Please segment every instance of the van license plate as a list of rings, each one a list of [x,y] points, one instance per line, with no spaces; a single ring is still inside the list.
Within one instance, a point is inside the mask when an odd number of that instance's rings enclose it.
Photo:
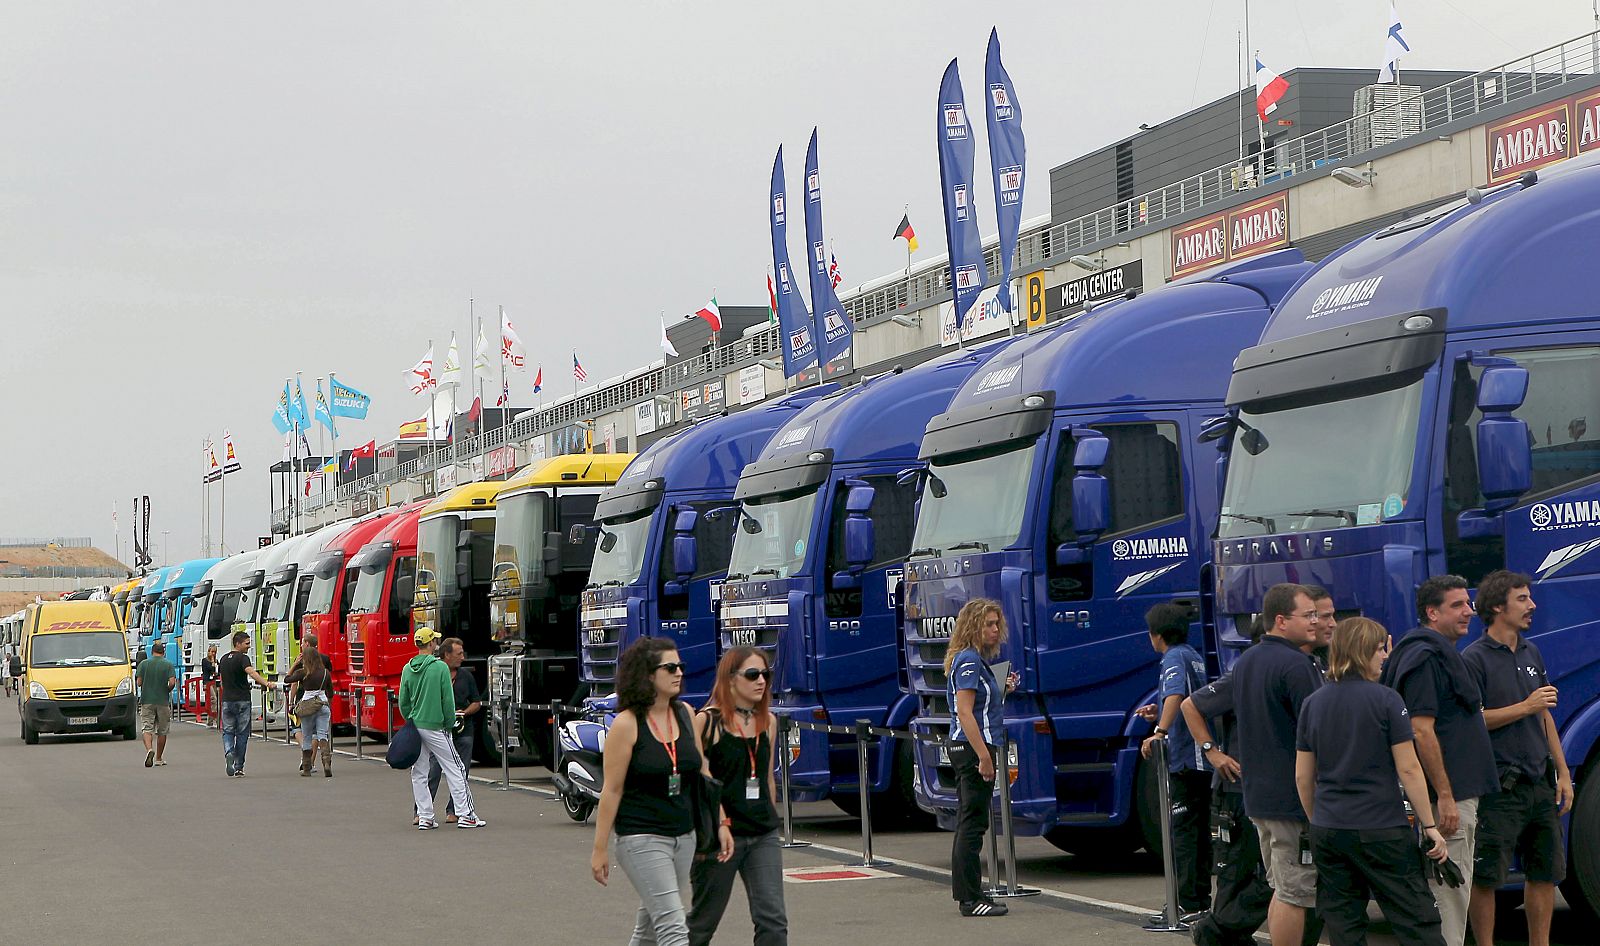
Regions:
[[[944,745],[940,745],[936,747],[939,765],[950,765],[949,748]]]
[[[95,725],[99,722],[98,717],[91,716],[87,717],[70,717],[68,721],[70,725],[81,726]]]

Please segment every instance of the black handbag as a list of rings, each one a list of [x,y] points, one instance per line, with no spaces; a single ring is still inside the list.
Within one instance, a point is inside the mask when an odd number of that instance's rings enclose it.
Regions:
[[[720,852],[721,803],[723,788],[723,782],[696,770],[685,775],[691,787],[691,801],[694,811],[695,833],[695,854],[700,857],[715,856]]]

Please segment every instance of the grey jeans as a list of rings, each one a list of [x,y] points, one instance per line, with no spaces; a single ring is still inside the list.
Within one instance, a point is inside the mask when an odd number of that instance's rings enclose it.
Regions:
[[[685,902],[689,891],[691,866],[696,836],[691,832],[677,837],[654,835],[619,835],[616,840],[617,861],[640,896],[641,903],[629,945],[637,946],[688,946]]]
[[[753,946],[787,946],[787,925],[783,886],[782,850],[778,832],[774,831],[751,837],[735,837],[733,856],[726,862],[718,862],[713,856],[694,862],[692,870],[693,892],[692,906],[688,922],[690,946],[705,946],[710,943],[728,904],[736,875],[743,878],[754,931]]]

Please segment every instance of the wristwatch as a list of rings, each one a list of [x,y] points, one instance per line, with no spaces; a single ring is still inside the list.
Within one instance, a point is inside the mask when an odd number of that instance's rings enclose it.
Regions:
[[[1168,735],[1168,731],[1163,728],[1159,726],[1155,726],[1153,730],[1153,734],[1160,736],[1164,736]]]
[[[1216,748],[1215,743],[1208,741],[1201,744],[1202,753],[1207,753]]]

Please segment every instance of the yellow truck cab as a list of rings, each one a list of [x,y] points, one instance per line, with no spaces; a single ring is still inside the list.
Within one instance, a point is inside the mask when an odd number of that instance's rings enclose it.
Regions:
[[[128,741],[137,737],[136,696],[124,629],[118,609],[110,601],[56,601],[31,604],[26,610],[22,628],[21,735],[27,745],[37,745],[40,733],[120,732]]]

